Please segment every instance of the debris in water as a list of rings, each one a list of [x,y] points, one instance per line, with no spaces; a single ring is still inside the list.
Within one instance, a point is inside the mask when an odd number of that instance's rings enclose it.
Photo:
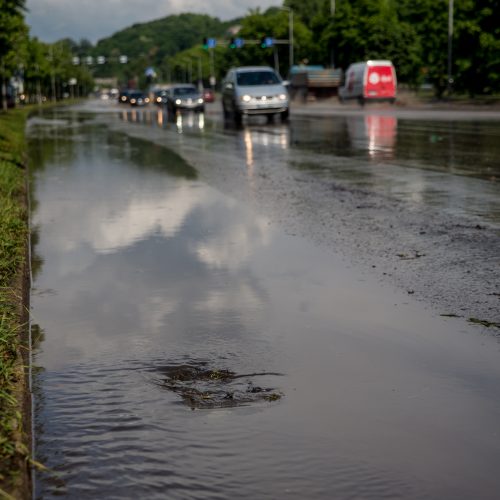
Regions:
[[[402,260],[412,260],[420,258],[425,256],[427,254],[423,253],[418,252],[420,251],[415,251],[414,255],[409,255],[405,253],[403,253],[395,254]]]
[[[195,409],[219,408],[239,406],[262,401],[274,402],[280,400],[283,395],[275,389],[254,385],[251,379],[258,376],[280,376],[280,373],[261,373],[237,374],[229,370],[221,369],[208,369],[205,362],[196,364],[186,364],[174,365],[162,368],[161,372],[166,376],[163,380],[156,382],[161,386],[179,395],[184,403]]]
[[[468,321],[471,323],[476,324],[478,324],[487,327],[487,328],[492,327],[500,328],[500,323],[487,321],[488,320],[483,320],[476,318],[471,317]]]

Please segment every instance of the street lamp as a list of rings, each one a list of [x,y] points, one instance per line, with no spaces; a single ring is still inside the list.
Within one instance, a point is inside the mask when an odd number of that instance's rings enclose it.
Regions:
[[[452,48],[453,26],[453,15],[454,11],[453,4],[453,0],[449,0],[449,7],[448,30],[448,80],[447,84],[448,96],[449,97],[451,93],[453,81],[452,74]]]
[[[293,20],[293,11],[294,10],[289,7],[284,6],[279,8],[282,10],[286,10],[289,14],[289,61],[290,71],[292,70],[291,69],[294,64],[294,43]]]

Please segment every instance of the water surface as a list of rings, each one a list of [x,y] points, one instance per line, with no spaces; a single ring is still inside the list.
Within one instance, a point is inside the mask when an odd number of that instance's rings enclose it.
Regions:
[[[284,235],[263,216],[201,182],[195,169],[170,150],[116,133],[94,123],[91,115],[57,111],[33,122],[29,132],[34,169],[33,194],[37,268],[32,300],[33,314],[41,335],[37,351],[37,456],[51,471],[37,476],[36,495],[42,498],[275,498],[496,498],[500,485],[496,468],[500,457],[500,437],[498,433],[500,365],[497,339],[457,319],[442,318],[403,295],[350,268],[342,260],[300,238]],[[232,407],[194,409],[163,384],[170,367],[182,364],[206,366],[242,374],[268,373],[243,382],[269,387],[283,396],[277,401],[259,400]]]

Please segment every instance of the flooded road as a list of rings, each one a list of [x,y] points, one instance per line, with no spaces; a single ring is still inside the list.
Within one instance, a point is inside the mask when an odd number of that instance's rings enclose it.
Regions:
[[[447,318],[388,283],[347,263],[344,257],[301,235],[283,231],[275,219],[284,217],[280,207],[260,197],[278,181],[268,161],[281,155],[287,161],[297,161],[310,150],[304,134],[291,138],[293,128],[258,126],[240,131],[222,129],[216,120],[165,124],[154,115],[137,121],[73,111],[57,111],[32,120],[29,132],[33,175],[34,283],[32,311],[38,335],[36,388],[37,459],[50,469],[37,475],[37,498],[272,498],[496,498],[500,487],[497,471],[500,449],[499,343],[495,336],[459,318]],[[481,224],[495,224],[494,186],[490,204],[479,213],[469,213],[467,203],[460,206],[465,217],[481,217]],[[298,183],[307,176],[332,175],[319,164],[318,173],[291,167],[282,175]],[[360,166],[354,181],[361,187],[367,166]],[[128,126],[155,143],[124,133]],[[485,182],[483,170],[473,181]],[[304,145],[291,150],[293,140]],[[199,378],[191,385],[192,372]]]

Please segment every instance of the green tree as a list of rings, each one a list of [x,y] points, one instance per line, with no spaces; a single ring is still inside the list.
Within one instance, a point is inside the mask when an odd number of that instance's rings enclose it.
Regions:
[[[289,15],[287,11],[273,7],[263,13],[259,11],[249,13],[242,21],[242,26],[239,36],[245,39],[259,40],[266,35],[278,40],[289,40]],[[269,48],[263,49],[258,45],[249,45],[237,53],[239,64],[265,64],[273,67],[278,60],[281,74],[286,75],[289,68],[289,47],[287,43]],[[313,46],[313,37],[311,32],[299,17],[295,17],[293,22],[294,42],[294,61],[299,61],[310,56]]]
[[[369,0],[337,1],[335,15],[332,17],[330,1],[323,0],[319,10],[312,18],[312,31],[317,34],[314,55],[315,60],[324,64],[331,64],[346,69],[348,65],[354,62],[370,59],[389,59],[393,61],[396,67],[400,78],[409,82],[416,83],[420,75],[420,62],[421,47],[417,33],[412,24],[400,18],[397,8],[397,2],[390,0]]]
[[[25,0],[2,0],[0,7],[0,68],[1,86],[0,99],[1,107],[5,109],[7,105],[7,80],[18,67],[20,63],[21,49],[25,43],[28,31],[24,21],[24,12]]]
[[[20,37],[25,35],[26,31],[26,27],[24,24],[24,18],[25,0],[2,0],[0,7],[0,61],[4,62],[6,56],[15,49]]]
[[[498,92],[500,88],[500,23],[498,19],[500,12],[500,2],[496,0],[463,0],[458,3],[455,15],[455,35],[453,41],[453,49],[454,53],[453,62],[454,87],[460,91],[466,91],[472,96],[479,94]]]

